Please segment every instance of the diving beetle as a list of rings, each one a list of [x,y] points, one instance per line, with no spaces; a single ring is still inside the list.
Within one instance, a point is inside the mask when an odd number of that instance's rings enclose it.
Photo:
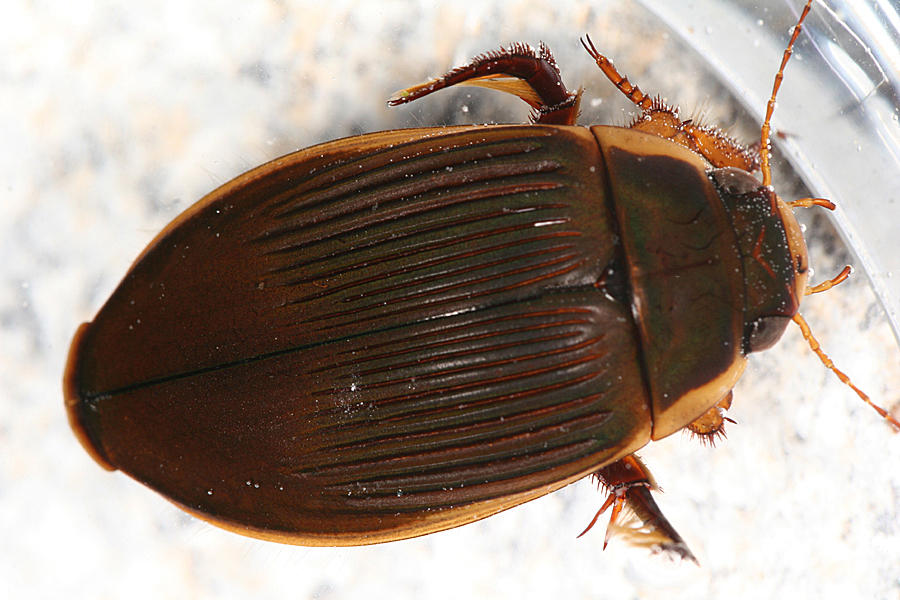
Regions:
[[[634,451],[687,426],[701,436],[716,436],[749,353],[770,347],[793,318],[812,339],[797,313],[801,297],[841,279],[808,289],[806,247],[790,207],[828,203],[812,198],[785,204],[771,191],[768,158],[769,125],[778,86],[811,0],[801,14],[775,81],[758,154],[715,130],[678,119],[676,110],[650,98],[624,78],[586,36],[582,43],[604,74],[643,111],[632,127],[575,127],[580,95],[566,90],[549,49],[514,45],[396,95],[391,104],[408,102],[455,84],[479,85],[515,94],[534,107],[532,125],[438,127],[390,131],[351,137],[302,150],[253,169],[209,194],[172,222],[144,251],[92,322],[82,325],[74,337],[63,381],[69,423],[86,449],[104,468],[122,470],[186,510],[219,526],[256,537],[306,545],[359,545],[423,535],[480,519],[594,474],[608,489],[612,532],[626,507],[638,516],[640,541],[691,559],[691,554],[649,495],[656,484]],[[749,174],[760,167],[762,184]]]

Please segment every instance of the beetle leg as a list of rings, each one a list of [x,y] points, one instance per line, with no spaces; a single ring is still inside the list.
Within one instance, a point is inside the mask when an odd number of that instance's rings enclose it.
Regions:
[[[698,437],[703,444],[708,444],[714,447],[716,439],[726,437],[724,427],[725,420],[732,423],[736,422],[725,416],[725,412],[729,409],[732,403],[733,396],[730,390],[727,395],[700,417],[696,419],[687,426],[692,435]]]
[[[659,489],[650,471],[636,455],[632,454],[600,469],[593,474],[600,484],[609,491],[609,496],[586,528],[579,537],[591,529],[605,510],[612,507],[611,516],[604,539],[604,550],[612,534],[622,534],[629,543],[650,548],[655,552],[661,551],[698,563],[682,539],[665,517],[651,495],[651,491]]]
[[[644,93],[617,70],[611,61],[597,50],[589,36],[582,38],[582,44],[604,74],[629,100],[642,109],[642,114],[631,123],[631,128],[650,133],[680,144],[703,156],[714,167],[734,167],[751,172],[760,168],[760,158],[758,148],[742,145],[719,129],[697,123],[692,119],[680,120],[677,107],[667,105],[660,97],[652,98]]]
[[[537,51],[527,44],[517,43],[508,48],[479,55],[467,65],[453,69],[441,77],[396,92],[387,102],[391,106],[407,103],[437,91],[457,84],[480,86],[513,94],[533,107],[531,118],[532,123],[573,125],[578,114],[581,91],[570,93],[562,81],[558,67],[548,47],[542,43]]]

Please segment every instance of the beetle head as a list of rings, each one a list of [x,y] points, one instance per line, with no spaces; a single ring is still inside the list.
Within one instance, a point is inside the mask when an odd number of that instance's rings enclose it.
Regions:
[[[735,233],[744,271],[745,288],[743,350],[747,353],[764,350],[775,344],[797,311],[806,288],[808,269],[808,255],[801,229],[790,208],[768,186],[762,186],[756,178],[744,171],[733,168],[712,169],[709,174],[729,215]]]

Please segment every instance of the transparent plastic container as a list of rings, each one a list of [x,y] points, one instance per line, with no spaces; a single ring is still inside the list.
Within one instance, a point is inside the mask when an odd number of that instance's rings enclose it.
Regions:
[[[867,276],[888,317],[895,334],[900,341],[900,121],[900,5],[891,0],[850,0],[815,4],[798,41],[779,97],[773,127],[785,134],[776,145],[814,195],[834,200],[838,207],[831,215],[842,238],[853,252],[860,271]],[[772,83],[773,70],[785,48],[784,39],[797,18],[801,3],[704,0],[677,2],[641,0],[642,4],[659,17],[671,30],[704,57],[707,65],[736,96],[750,114],[761,120]]]

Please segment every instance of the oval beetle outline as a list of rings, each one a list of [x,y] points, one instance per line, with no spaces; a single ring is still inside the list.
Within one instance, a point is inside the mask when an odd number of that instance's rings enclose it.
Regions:
[[[614,509],[611,525],[615,523],[622,508],[626,506],[638,514],[642,522],[641,527],[650,531],[642,531],[637,535],[656,535],[652,544],[663,549],[673,551],[686,557],[691,556],[675,532],[667,523],[650,497],[648,490],[655,486],[649,474],[635,457],[631,457],[623,465],[626,469],[626,474],[615,474],[610,470],[598,475],[613,489],[607,504],[612,504]],[[101,463],[106,461],[105,453],[108,449],[99,450],[98,429],[87,426],[81,421],[88,418],[85,414],[76,412],[83,409],[86,404],[91,411],[99,411],[100,402],[110,395],[110,390],[104,390],[100,393],[86,394],[80,387],[83,380],[82,368],[79,364],[79,355],[84,353],[77,351],[85,336],[84,328],[73,343],[73,353],[67,371],[67,382],[66,386],[67,402],[70,409],[70,417],[85,446]],[[547,83],[537,83],[531,86],[534,92],[534,86],[544,91],[538,94],[542,101],[536,106],[537,114],[535,121],[539,123],[553,123],[559,120],[566,122],[573,120],[577,110],[577,95],[564,94],[561,98],[553,97],[552,93],[558,81],[558,71],[556,74],[557,80],[552,80],[553,73],[548,71],[551,80]],[[523,60],[526,68],[530,68],[537,64],[543,69],[547,69],[548,64],[556,70],[549,53],[532,54],[529,58],[526,46],[515,48],[505,56],[501,54],[487,55],[485,63],[498,60],[509,64],[513,57],[516,61]],[[608,62],[601,64],[603,58],[591,45],[587,39],[586,46],[601,68],[635,103],[640,105],[644,98],[636,93],[637,88],[627,87],[627,80],[614,78],[618,75]],[[728,173],[717,184],[722,188],[733,188],[737,194],[749,193],[744,187],[746,183],[736,180],[735,175]],[[755,347],[762,348],[774,342],[773,334],[767,332],[760,324],[756,322],[751,338],[761,340]],[[514,87],[509,89],[499,88],[505,91],[512,91],[527,101],[534,98],[528,95],[529,91]],[[171,236],[165,234],[173,230],[170,226],[151,246],[172,242]],[[184,223],[194,217],[201,208],[196,207],[188,210],[185,216],[175,221]],[[713,425],[704,434],[713,436],[719,427],[715,422],[719,410],[712,410]],[[497,82],[488,77],[485,79],[478,75],[478,83],[494,88]],[[670,111],[667,107],[650,105],[643,108],[657,110],[663,114]],[[709,134],[714,140],[723,141],[715,131],[701,131],[700,134]],[[723,384],[730,388],[739,373],[729,375],[727,381]],[[473,71],[466,72],[464,67],[460,73],[469,77],[469,83],[473,82]],[[255,531],[262,537],[280,537],[263,531]],[[384,539],[361,540],[357,538],[357,543],[363,543],[388,540]],[[413,526],[413,535],[420,535],[429,531],[419,530]],[[767,165],[767,151],[762,153],[762,165]],[[768,185],[768,170],[764,167],[764,184]],[[324,289],[328,287],[328,282],[313,282]],[[746,160],[747,156],[739,152],[736,160]],[[768,117],[762,138],[766,141],[768,123]],[[517,504],[521,499],[517,497],[510,499],[511,505]],[[467,522],[487,515],[477,515],[473,518],[466,518]],[[728,146],[728,140],[724,140],[725,150],[732,150]],[[367,493],[365,485],[361,485],[361,493]],[[189,510],[196,511],[197,507],[185,506]],[[153,381],[161,381],[167,377],[164,375]],[[773,99],[770,103],[770,114],[774,101],[774,91]],[[387,539],[397,539],[409,536],[405,535]],[[809,11],[808,2],[803,17]],[[220,190],[213,194],[228,194]],[[798,290],[803,287],[802,282],[797,284]],[[248,487],[252,487],[252,480],[248,479]],[[779,79],[784,66],[784,62],[779,72]],[[635,473],[639,473],[638,478],[631,477]],[[731,157],[722,164],[728,165]],[[234,186],[234,181],[224,187]],[[341,540],[329,539],[329,543]],[[135,264],[140,263],[146,253]],[[796,39],[796,32],[790,43]],[[207,513],[205,518],[209,519],[211,515]],[[447,528],[443,525],[436,530]],[[424,93],[429,93],[434,90],[430,89]],[[499,510],[509,507],[504,505]],[[659,437],[671,432],[667,431]],[[129,386],[123,386],[122,391]],[[160,487],[158,482],[155,487]],[[114,388],[114,392],[120,389]]]

